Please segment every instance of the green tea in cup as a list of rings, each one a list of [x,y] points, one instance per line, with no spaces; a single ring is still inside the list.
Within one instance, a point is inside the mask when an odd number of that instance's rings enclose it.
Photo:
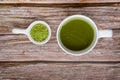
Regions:
[[[84,20],[83,20],[79,18],[75,18],[71,19],[63,24],[61,29],[60,32],[60,37],[61,41],[65,47],[66,47],[71,50],[76,51],[84,50],[85,49],[90,46],[90,45],[92,42],[94,38],[94,30],[90,24]]]
[[[57,31],[57,40],[58,44],[62,50],[69,54],[76,55],[82,55],[86,54],[94,48],[97,43],[98,39],[104,37],[112,37],[112,30],[98,30],[96,25],[93,20],[86,16],[82,15],[73,15],[71,16],[70,16],[64,19],[60,24]]]

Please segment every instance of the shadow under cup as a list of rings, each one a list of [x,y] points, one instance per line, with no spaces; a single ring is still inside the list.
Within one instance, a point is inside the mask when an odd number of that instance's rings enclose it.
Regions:
[[[95,24],[92,20],[87,17],[83,16],[75,15],[76,16],[71,16],[63,20],[59,26],[57,34],[57,38],[59,46],[66,52],[72,54],[82,54],[87,52],[92,49],[95,45],[97,41],[97,28]]]

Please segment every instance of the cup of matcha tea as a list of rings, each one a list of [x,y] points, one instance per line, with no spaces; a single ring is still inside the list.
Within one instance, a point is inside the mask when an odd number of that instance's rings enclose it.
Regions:
[[[12,32],[16,34],[23,34],[27,35],[27,36],[31,42],[33,42],[35,44],[43,44],[47,43],[51,36],[51,30],[49,26],[46,22],[42,21],[33,21],[35,22],[31,23],[27,29],[17,29],[19,28],[12,29]]]
[[[95,46],[99,38],[106,37],[112,37],[112,30],[98,30],[96,25],[93,20],[86,16],[82,15],[74,15],[70,16],[63,20],[60,24],[58,28],[57,33],[56,35],[58,44],[62,50],[69,54],[76,55],[82,55],[86,54],[92,50]]]

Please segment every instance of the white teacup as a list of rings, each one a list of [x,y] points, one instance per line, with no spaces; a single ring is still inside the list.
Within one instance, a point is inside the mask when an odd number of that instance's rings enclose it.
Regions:
[[[31,42],[35,43],[33,44],[38,44],[38,45],[47,43],[49,40],[51,36],[51,30],[49,26],[46,22],[42,21],[33,21],[35,22],[31,23],[27,29],[17,29],[19,28],[12,29],[12,32],[16,34],[23,34],[27,35],[27,36]],[[38,42],[34,40],[33,39],[30,34],[30,31],[35,24],[40,24],[38,23],[45,25],[48,30],[48,37],[43,41],[42,42]]]
[[[56,35],[58,44],[62,50],[69,54],[79,56],[77,55],[82,55],[86,54],[92,50],[95,46],[96,45],[99,38],[108,37],[112,37],[113,32],[111,31],[113,30],[98,30],[97,26],[96,25],[93,20],[92,21],[89,17],[82,15],[74,15],[70,16],[63,20],[60,24],[58,28],[57,33]],[[73,18],[78,18],[86,20],[88,24],[89,23],[91,25],[92,25],[93,30],[94,28],[94,32],[95,36],[91,44],[90,45],[90,46],[83,50],[78,51],[74,51],[69,49],[65,47],[63,43],[61,42],[60,35],[60,31],[63,26],[65,23],[66,22],[72,19],[75,19]]]

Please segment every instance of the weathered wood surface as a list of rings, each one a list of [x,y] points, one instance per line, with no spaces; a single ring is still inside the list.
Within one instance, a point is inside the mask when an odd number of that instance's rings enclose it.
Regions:
[[[0,63],[0,65],[3,65],[1,66],[0,67],[0,80],[120,80],[120,63],[105,64],[99,63],[101,64],[96,63],[98,64],[82,63],[65,63],[67,64],[63,63],[36,63],[38,62],[21,63],[17,62],[19,63]]]
[[[120,80],[120,0],[0,0],[0,80]],[[56,39],[56,31],[61,21],[68,16],[73,15],[75,14],[80,14],[85,15],[89,17],[94,20],[97,25],[99,29],[112,29],[114,34],[112,38],[105,38],[99,39],[99,40],[96,46],[89,54],[82,56],[74,56],[68,55],[61,50],[58,45]],[[24,29],[28,27],[31,22],[35,21],[36,20],[43,20],[47,22],[50,26],[52,30],[52,36],[50,40],[47,44],[43,45],[35,45],[30,42],[25,35],[17,35],[12,33],[11,30],[14,28],[22,28]]]
[[[120,0],[0,0],[0,4],[13,4],[20,3],[24,4],[22,3],[27,4],[33,3],[36,4],[67,4],[80,3],[116,3],[120,2]]]
[[[41,7],[23,6],[5,5],[1,5],[0,8],[0,61],[29,61],[33,60],[60,61],[120,61],[120,6],[112,6],[84,7],[74,7],[68,6],[63,8],[62,6],[56,7],[55,6],[51,7]],[[98,43],[94,49],[88,54],[83,56],[79,56],[77,57],[65,54],[59,47],[56,40],[56,31],[61,21],[68,16],[73,15],[75,14],[80,14],[85,15],[93,19],[96,23],[100,29],[112,29],[114,33],[113,38],[109,38],[99,39]],[[36,20],[43,20],[47,22],[50,26],[52,30],[52,36],[50,40],[47,44],[38,46],[39,45],[35,45],[30,42],[29,41],[25,35],[16,35],[10,32],[14,28],[27,28],[29,24]]]

